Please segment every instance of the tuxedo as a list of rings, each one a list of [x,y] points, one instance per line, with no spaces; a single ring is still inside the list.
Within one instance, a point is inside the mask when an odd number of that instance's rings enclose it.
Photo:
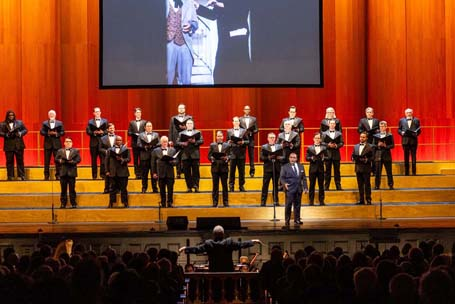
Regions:
[[[338,118],[330,119],[326,119],[326,118],[322,120],[320,126],[320,131],[321,133],[325,132],[329,130],[329,123],[331,120],[335,120],[336,125],[335,128],[336,131],[342,132],[342,127],[341,122]]]
[[[60,164],[60,179],[61,193],[60,197],[61,207],[66,207],[67,201],[67,190],[69,190],[70,202],[73,207],[76,207],[76,195],[75,186],[77,174],[77,164],[80,163],[81,159],[79,152],[79,150],[72,148],[68,149],[69,151],[68,156],[66,148],[62,148],[57,151],[55,159],[55,162]]]
[[[176,115],[171,117],[170,122],[168,135],[169,141],[170,141],[174,144],[174,148],[178,151],[180,150],[180,146],[176,145],[178,137],[179,137],[179,133],[185,130],[186,128],[186,121],[190,119],[192,120],[193,119],[191,115],[186,115],[186,114],[182,116],[180,115]],[[177,157],[176,170],[179,177],[183,169],[182,168],[181,159],[181,155],[180,153]]]
[[[146,132],[142,132],[138,135],[136,146],[139,151],[140,149],[140,158],[142,186],[142,192],[145,193],[148,187],[148,180],[149,172],[153,175],[152,164],[153,164],[152,157],[154,149],[159,146],[159,134],[155,132],[151,132],[150,142]],[[152,178],[151,180],[153,192],[157,193],[158,191],[157,180]]]
[[[299,133],[299,134],[304,132],[304,127],[302,118],[298,117],[292,118],[287,117],[289,118],[283,118],[281,122],[279,130],[281,131],[279,132],[283,132],[285,131],[284,127],[284,123],[287,121],[293,122],[292,123],[292,131]]]
[[[137,144],[138,140],[139,134],[145,131],[145,126],[147,122],[147,121],[143,119],[139,120],[134,119],[129,122],[128,130],[128,134],[131,138],[131,146],[133,154],[134,171],[135,173],[136,178],[142,177],[141,173],[140,160],[139,156],[140,152],[140,149]],[[138,124],[139,122],[139,126],[138,128]]]
[[[227,185],[229,166],[229,155],[231,147],[227,142],[220,143],[214,142],[210,144],[208,155],[208,158],[211,163],[212,185],[212,198],[213,206],[216,207],[218,206],[219,192],[219,183],[221,179],[223,204],[226,208],[228,205],[228,183]],[[221,159],[215,157],[214,153],[223,153],[227,159]]]
[[[105,160],[105,171],[108,176],[110,180],[110,190],[109,207],[112,207],[112,204],[116,202],[117,189],[119,189],[121,193],[121,200],[125,207],[128,207],[128,194],[127,189],[129,172],[128,168],[128,164],[130,161],[130,152],[128,148],[124,145],[122,145],[117,153],[116,146],[107,149]]]
[[[212,10],[200,4],[197,10],[197,14],[211,20],[217,20],[218,38],[218,44],[216,58],[216,64],[214,72],[214,80],[215,84],[232,84],[248,82],[251,71],[251,65],[249,45],[250,32],[249,19],[250,10],[252,5],[251,0],[225,0],[223,8],[215,6]],[[237,29],[244,32],[237,35],[233,35]]]
[[[327,157],[324,162],[325,162],[325,190],[329,189],[331,181],[332,164],[334,169],[334,178],[337,190],[342,190],[341,185],[340,163],[341,159],[340,148],[344,146],[344,142],[342,134],[340,131],[335,131],[334,135],[334,139],[332,141],[330,134],[330,130],[326,130],[328,131],[323,132],[321,138],[321,144],[327,147]],[[328,142],[333,142],[337,144],[337,148],[331,148],[327,146]]]
[[[360,199],[358,204],[365,204],[365,199],[367,204],[371,204],[371,185],[370,181],[371,169],[371,162],[373,158],[374,151],[373,146],[366,142],[362,151],[360,153],[360,148],[362,144],[356,144],[352,153],[351,158],[355,163],[355,170],[359,192]]]
[[[373,118],[369,119],[365,117],[360,119],[358,127],[358,133],[360,134],[364,132],[367,132],[368,136],[368,143],[372,144],[373,142],[373,136],[378,133],[379,133],[379,120],[375,118]],[[371,122],[371,128],[370,125],[370,120]]]
[[[318,189],[319,201],[320,205],[324,205],[325,194],[324,187],[324,161],[327,156],[327,147],[321,144],[319,146],[320,151],[317,153],[315,144],[308,146],[306,153],[306,160],[309,161],[309,179],[310,183],[309,190],[309,199],[310,205],[314,205],[315,188],[316,180],[318,184]]]
[[[285,214],[285,221],[287,226],[290,220],[292,204],[294,207],[294,222],[300,222],[300,209],[301,203],[302,193],[308,189],[304,167],[300,163],[296,163],[298,171],[296,173],[290,163],[286,163],[281,167],[280,176],[280,180],[282,185],[288,184],[288,188],[285,192],[286,197]]]
[[[95,118],[89,120],[86,128],[86,132],[90,137],[90,145],[89,143],[91,159],[92,177],[95,180],[97,176],[97,158],[101,159],[100,160],[100,175],[103,179],[105,175],[105,168],[103,165],[104,159],[104,155],[101,154],[99,150],[101,137],[107,134],[107,127],[108,123],[107,119],[100,118],[99,123],[99,127],[97,127]],[[103,131],[103,134],[98,134],[93,133],[96,131]]]
[[[155,148],[152,152],[151,159],[151,163],[152,175],[157,175],[160,190],[161,206],[166,208],[166,202],[168,207],[172,207],[173,203],[173,192],[175,179],[173,166],[174,166],[176,162],[175,157],[171,160],[164,160],[163,158],[165,154],[161,146]],[[166,150],[166,155],[170,157],[174,157],[177,152],[175,148],[169,147]],[[167,200],[166,197],[166,191],[167,193]]]
[[[242,116],[238,118],[240,122],[240,127],[246,130],[248,139],[248,144],[247,148],[250,165],[250,175],[254,175],[255,171],[254,164],[254,149],[255,145],[254,136],[258,131],[258,127],[256,117],[250,116]],[[248,127],[247,124],[247,119],[249,118],[248,123]]]
[[[278,144],[273,145],[273,152],[272,149],[272,145],[266,144],[261,146],[260,159],[263,163],[263,182],[261,196],[261,206],[265,206],[267,199],[270,180],[272,180],[273,184],[273,189],[272,194],[274,203],[279,203],[278,194],[278,184],[280,173],[281,166],[281,162],[283,157],[283,150],[282,145]]]
[[[411,155],[412,163],[412,174],[416,176],[416,157],[418,142],[418,137],[421,133],[420,124],[420,120],[414,117],[411,119],[411,124],[409,128],[408,121],[406,118],[401,118],[399,122],[398,130],[398,134],[402,137],[402,145],[404,152],[405,175],[409,175],[409,155]]]
[[[114,134],[107,134],[103,136],[102,136],[99,141],[99,146],[98,150],[100,154],[103,158],[105,158],[108,150],[109,149],[115,145],[115,141],[116,135]],[[110,178],[105,176],[104,179],[105,180],[104,193],[109,193],[110,189],[110,183],[111,179]]]
[[[288,141],[287,139],[286,141],[286,134],[287,133],[283,132],[278,135],[277,143],[282,145],[284,151],[282,163],[287,163],[289,160],[289,155],[292,153],[296,153],[298,160],[300,157],[300,148],[301,142],[299,133],[292,131],[291,130]]]
[[[375,170],[376,168],[375,175],[375,188],[379,189],[381,181],[382,167],[384,166],[386,170],[388,183],[389,187],[393,187],[392,162],[391,149],[395,148],[394,147],[394,141],[393,137],[391,133],[386,133],[384,138],[380,132],[373,137],[374,154]],[[387,145],[384,147],[378,147],[379,142],[383,142]]]
[[[245,169],[246,147],[248,146],[249,142],[247,134],[247,130],[239,127],[239,134],[238,138],[242,138],[244,144],[238,144],[231,138],[235,137],[235,129],[233,128],[227,130],[227,140],[231,140],[231,148],[229,157],[231,162],[230,166],[229,181],[229,186],[231,191],[234,191],[235,180],[235,176],[236,168],[238,169],[239,179],[239,186],[240,190],[244,191],[245,177]]]
[[[181,149],[181,158],[183,165],[183,172],[185,176],[185,179],[188,190],[195,188],[195,191],[198,191],[199,186],[200,174],[199,168],[200,164],[200,146],[204,143],[203,137],[201,132],[197,130],[193,130],[191,136],[195,136],[194,137],[196,141],[193,143],[183,141],[183,135],[189,135],[188,131],[184,131],[180,132],[177,140],[177,144]]]
[[[3,122],[0,129],[0,136],[4,138],[4,144],[3,149],[5,154],[7,169],[8,180],[12,180],[14,177],[14,157],[16,158],[17,172],[18,177],[25,180],[24,156],[24,152],[25,146],[23,138],[28,132],[27,128],[26,128],[24,123],[20,120],[14,120],[12,128],[7,121]]]

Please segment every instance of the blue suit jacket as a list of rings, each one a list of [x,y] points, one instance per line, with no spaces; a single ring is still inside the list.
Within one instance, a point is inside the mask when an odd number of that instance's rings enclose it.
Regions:
[[[299,163],[297,163],[299,171],[297,176],[290,163],[286,163],[288,164],[283,165],[281,169],[280,176],[280,180],[283,185],[288,183],[288,188],[287,192],[292,193],[302,193],[303,191],[308,189],[305,171],[304,166]]]

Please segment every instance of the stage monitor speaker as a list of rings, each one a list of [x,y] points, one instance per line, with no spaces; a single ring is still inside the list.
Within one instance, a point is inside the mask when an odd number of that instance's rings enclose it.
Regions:
[[[240,217],[197,217],[196,222],[196,229],[199,230],[212,230],[216,225],[220,225],[226,230],[240,230],[241,226]]]
[[[187,230],[188,226],[188,220],[187,216],[169,216],[166,222],[168,230]]]

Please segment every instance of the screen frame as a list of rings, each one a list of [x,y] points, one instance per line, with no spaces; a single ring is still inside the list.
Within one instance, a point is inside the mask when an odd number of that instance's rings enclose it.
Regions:
[[[110,89],[145,89],[156,88],[158,89],[169,88],[173,89],[178,88],[253,88],[324,88],[324,72],[323,31],[323,0],[319,0],[319,53],[320,81],[316,84],[224,84],[202,85],[169,85],[165,84],[137,85],[105,85],[103,82],[103,27],[103,4],[104,0],[99,0],[99,65],[98,69],[99,79],[99,89],[103,90]],[[268,0],[272,2],[276,0]]]

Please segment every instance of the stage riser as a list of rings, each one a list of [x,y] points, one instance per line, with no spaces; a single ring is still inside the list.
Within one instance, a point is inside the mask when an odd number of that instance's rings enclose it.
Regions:
[[[372,195],[373,202],[394,202],[398,203],[405,202],[455,202],[455,190],[440,189],[428,190],[413,190],[373,190]],[[59,193],[54,194],[30,195],[4,195],[0,196],[0,208],[50,208],[53,201],[55,206],[60,206],[60,202]],[[174,194],[174,207],[180,207],[185,206],[212,207],[212,198],[210,193],[188,194],[181,194]],[[232,206],[250,206],[259,205],[261,201],[261,196],[260,192],[250,192],[242,193],[237,192],[229,194],[229,204]],[[358,191],[327,191],[325,202],[328,204],[352,204],[358,201]],[[109,199],[109,194],[80,194],[77,198],[78,207],[107,207]],[[133,207],[154,207],[158,206],[160,199],[159,194],[129,194],[129,204]],[[303,195],[302,200],[302,204],[308,204],[308,195]],[[284,193],[279,192],[279,202],[284,203]],[[271,205],[272,199],[271,194],[269,193],[267,203]],[[316,191],[315,199],[315,203],[318,204],[318,196]],[[221,193],[219,199],[219,204],[222,204]],[[116,201],[120,201],[119,194]]]
[[[430,176],[394,176],[394,187],[398,189],[401,188],[451,188],[455,187],[455,175],[440,175]],[[0,182],[0,193],[9,193],[13,194],[22,193],[60,193],[60,183],[57,181],[11,181],[9,182]],[[101,180],[78,180],[76,184],[76,190],[81,193],[98,193],[103,192],[105,183]],[[245,188],[250,191],[260,191],[262,188],[262,178],[246,178]],[[343,188],[348,189],[357,189],[357,182],[354,176],[348,177],[342,177],[341,182]],[[128,185],[128,192],[141,192],[142,186],[142,180],[130,179]],[[200,191],[212,191],[212,180],[207,178],[200,180]],[[176,179],[174,189],[175,192],[185,192],[187,189],[184,179]],[[388,190],[387,177],[381,177],[381,188]],[[151,183],[149,179],[148,188],[148,192],[152,192]],[[235,190],[238,191],[238,179],[236,179]],[[335,189],[333,178],[330,189]],[[374,176],[370,182],[374,188]],[[273,185],[270,184],[270,191]]]
[[[159,220],[159,212],[158,208],[125,209],[118,207],[104,210],[96,209],[82,209],[54,210],[59,223],[90,222],[150,222]],[[165,220],[170,216],[186,216],[189,220],[194,221],[198,217],[240,217],[241,221],[250,220],[265,220],[273,218],[273,208],[269,207],[258,207],[240,208],[183,208],[161,209],[161,219]],[[308,206],[303,206],[301,212],[302,220],[327,219],[379,219],[380,211],[379,205],[374,205],[369,206],[342,206],[322,207],[316,206],[312,207]],[[403,204],[399,206],[395,205],[385,205],[383,208],[383,216],[389,219],[395,218],[442,217],[451,217],[455,216],[455,208],[451,205],[438,204],[432,205],[423,205],[415,206]],[[51,209],[45,210],[0,210],[0,222],[5,223],[37,223],[41,222],[43,223],[51,221]],[[276,217],[280,219],[284,219],[284,207],[278,207],[276,210]]]
[[[417,165],[417,174],[454,174],[455,170],[455,163],[449,162],[419,162]],[[42,180],[44,176],[43,168],[37,167],[26,168],[26,175],[27,179],[36,180]],[[354,164],[350,163],[341,163],[341,174],[347,176],[354,175]],[[78,174],[80,179],[92,179],[91,171],[91,167],[78,167]],[[404,166],[402,162],[396,162],[392,164],[393,175],[404,175]],[[211,177],[210,166],[206,165],[201,165],[200,170],[201,177]],[[255,176],[263,176],[262,162],[255,165],[256,171]],[[6,170],[4,167],[0,169],[0,179],[5,180],[7,177]],[[130,175],[134,178],[134,170],[130,165]],[[306,170],[308,171],[308,164],[306,161],[304,164]],[[54,168],[51,168],[51,175],[55,174]],[[246,172],[248,173],[249,166],[247,163]]]

